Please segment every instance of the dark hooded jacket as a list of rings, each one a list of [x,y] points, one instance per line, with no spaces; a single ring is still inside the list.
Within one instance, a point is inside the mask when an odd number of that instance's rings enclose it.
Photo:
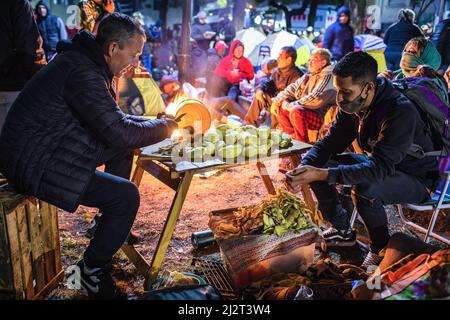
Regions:
[[[49,8],[44,1],[39,1],[35,8],[35,12],[40,33],[42,37],[44,46],[43,47],[46,53],[56,52],[56,46],[59,41],[67,39],[67,33],[64,24],[60,18],[52,14]],[[37,8],[44,5],[47,10],[47,15],[44,17],[40,17]]]
[[[339,8],[337,15],[337,20],[333,24],[328,27],[325,33],[323,43],[323,47],[331,51],[333,60],[339,60],[348,53],[354,51],[354,31],[350,25],[350,21],[346,24],[341,24],[339,21],[339,16],[344,13],[351,17],[350,11],[348,7],[344,6]]]
[[[25,84],[38,69],[38,67],[35,63],[36,57],[36,52],[39,47],[39,33],[37,25],[34,18],[33,10],[28,0],[2,0],[2,11],[0,14],[0,41],[1,45],[0,54],[0,91],[19,91],[23,88]]]
[[[249,81],[253,79],[254,75],[254,71],[253,67],[251,63],[248,59],[243,56],[240,60],[238,65],[239,73],[238,75],[231,75],[234,68],[232,63],[234,50],[238,44],[243,46],[242,42],[238,40],[234,40],[230,48],[228,56],[222,59],[215,69],[215,73],[219,76],[227,79],[230,84],[238,84],[241,80],[246,79]]]
[[[446,67],[450,66],[450,17],[440,22],[436,27],[432,40],[437,49],[441,55],[442,59],[442,65]]]
[[[313,163],[317,166],[324,166],[331,156],[342,153],[357,139],[359,145],[369,157],[369,162],[353,165],[341,166],[329,169],[329,183],[339,183],[345,185],[355,185],[363,183],[382,183],[385,178],[394,174],[397,170],[418,178],[430,189],[435,188],[435,183],[438,179],[438,164],[435,157],[427,157],[419,159],[406,155],[412,144],[420,145],[426,152],[433,151],[433,142],[417,109],[408,99],[395,89],[389,81],[383,78],[378,78],[376,93],[368,111],[353,115],[339,111],[336,120],[327,136],[315,144],[303,160],[303,164],[307,165]]]
[[[30,80],[14,102],[7,116],[0,138],[0,170],[20,193],[37,197],[67,211],[75,211],[106,149],[134,149],[159,142],[168,136],[168,128],[165,120],[148,121],[143,118],[125,115],[116,104],[111,84],[112,76],[104,58],[102,50],[92,34],[83,30],[75,36],[72,42],[68,42],[61,48],[62,52]]]

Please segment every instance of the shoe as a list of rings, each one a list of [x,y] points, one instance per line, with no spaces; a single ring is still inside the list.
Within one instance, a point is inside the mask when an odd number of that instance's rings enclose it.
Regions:
[[[88,239],[92,239],[93,238],[101,218],[101,213],[98,213],[93,219],[90,225],[85,234],[85,235]],[[141,242],[141,238],[139,234],[133,231],[130,231],[124,243],[128,244],[129,245],[136,245],[140,243]]]
[[[96,230],[100,221],[101,217],[101,213],[97,213],[92,220],[88,228],[85,233],[85,235],[88,239],[92,239],[94,236]]]
[[[372,267],[377,267],[381,262],[383,258],[377,254],[374,253],[369,251],[369,252],[366,256],[363,263],[361,264],[361,268],[366,269],[366,270],[370,268],[371,270],[372,268],[374,269],[370,271],[375,271],[375,269],[377,269]]]
[[[356,234],[354,230],[350,228],[342,230],[339,230],[333,227],[329,228],[323,232],[323,237],[327,246],[354,246],[356,242]]]
[[[118,289],[114,280],[111,275],[111,267],[107,266],[103,268],[90,268],[85,265],[84,260],[80,260],[77,264],[80,270],[80,283],[81,287],[80,290],[89,297],[90,300],[127,300],[127,295]]]
[[[131,230],[128,235],[125,241],[125,244],[132,245],[136,245],[140,243],[141,242],[141,238],[139,234],[138,233]]]

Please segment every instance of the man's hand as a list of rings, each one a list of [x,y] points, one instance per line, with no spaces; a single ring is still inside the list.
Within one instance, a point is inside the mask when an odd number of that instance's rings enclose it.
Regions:
[[[168,137],[169,139],[172,135],[174,131],[178,129],[178,123],[172,119],[164,117],[164,119],[166,122],[166,123],[168,130]]]
[[[240,73],[239,69],[233,69],[231,72],[231,76],[233,77],[237,77],[241,74]]]
[[[328,181],[328,169],[322,169],[310,166],[302,165],[297,168],[286,173],[286,184],[288,188],[292,191],[296,193],[300,190],[302,185],[306,185],[312,182],[321,181]]]
[[[273,100],[273,101],[270,108],[270,113],[276,116],[278,115],[280,106],[280,102],[279,102],[275,100]]]
[[[264,103],[265,99],[266,101],[266,96],[264,92],[260,89],[257,89],[255,92],[255,97],[259,102]]]
[[[288,111],[292,108],[296,106],[292,103],[286,102],[288,101],[283,101],[281,105],[281,108],[286,111]]]
[[[390,70],[386,70],[378,74],[378,76],[383,77],[387,79],[392,80],[394,79],[394,73]]]

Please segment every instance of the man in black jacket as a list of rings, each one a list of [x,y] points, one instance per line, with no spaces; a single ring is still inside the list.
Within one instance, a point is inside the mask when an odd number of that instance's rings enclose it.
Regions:
[[[418,111],[411,102],[396,90],[388,80],[377,78],[377,62],[364,51],[347,54],[335,67],[333,73],[337,94],[338,116],[328,135],[316,143],[303,160],[300,166],[287,174],[287,185],[296,190],[303,184],[310,184],[318,200],[320,210],[333,226],[324,232],[326,242],[341,245],[354,245],[356,235],[349,225],[349,215],[339,201],[334,184],[352,185],[355,205],[367,228],[371,242],[370,251],[362,265],[366,267],[377,264],[382,260],[378,254],[385,246],[389,239],[387,216],[382,205],[402,203],[417,203],[425,200],[436,186],[438,178],[438,167],[436,158],[428,157],[417,159],[407,154],[413,144],[419,145],[427,152],[433,150],[433,142],[425,127]],[[356,138],[364,154],[342,154]]]
[[[1,45],[0,54],[0,133],[9,108],[25,84],[38,69],[35,63],[37,50],[39,49],[39,39],[40,37],[37,25],[34,18],[33,10],[28,0],[6,0],[2,2],[2,9],[0,13],[0,41]]]
[[[270,112],[270,107],[272,102],[272,98],[289,86],[302,76],[303,72],[294,65],[297,59],[297,53],[295,48],[287,46],[282,48],[277,59],[277,67],[270,78],[267,80],[262,82],[255,92],[255,97],[252,102],[245,118],[246,124],[259,125],[263,119],[260,116],[262,111]],[[276,127],[276,117],[272,116],[272,127]]]
[[[13,104],[6,120],[0,139],[0,172],[4,173],[10,184],[23,194],[35,196],[64,210],[74,212],[80,204],[85,206],[99,208],[102,218],[82,260],[77,264],[80,269],[82,288],[93,298],[113,299],[121,296],[109,272],[111,258],[119,249],[129,233],[139,206],[139,191],[133,183],[119,176],[122,168],[127,166],[125,156],[131,150],[156,143],[168,137],[177,126],[175,122],[165,119],[150,121],[143,118],[124,114],[117,105],[114,98],[115,94],[111,85],[113,76],[121,77],[130,67],[137,67],[146,35],[135,20],[115,12],[100,22],[97,37],[86,31],[81,32],[46,66],[32,78]],[[98,166],[113,161],[117,166],[117,175],[95,170]]]

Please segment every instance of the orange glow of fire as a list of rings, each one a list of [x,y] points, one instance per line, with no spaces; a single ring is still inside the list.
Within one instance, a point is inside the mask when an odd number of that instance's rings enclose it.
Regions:
[[[174,141],[178,141],[182,140],[183,136],[183,135],[180,130],[178,130],[178,129],[174,131],[171,136],[171,140]]]

